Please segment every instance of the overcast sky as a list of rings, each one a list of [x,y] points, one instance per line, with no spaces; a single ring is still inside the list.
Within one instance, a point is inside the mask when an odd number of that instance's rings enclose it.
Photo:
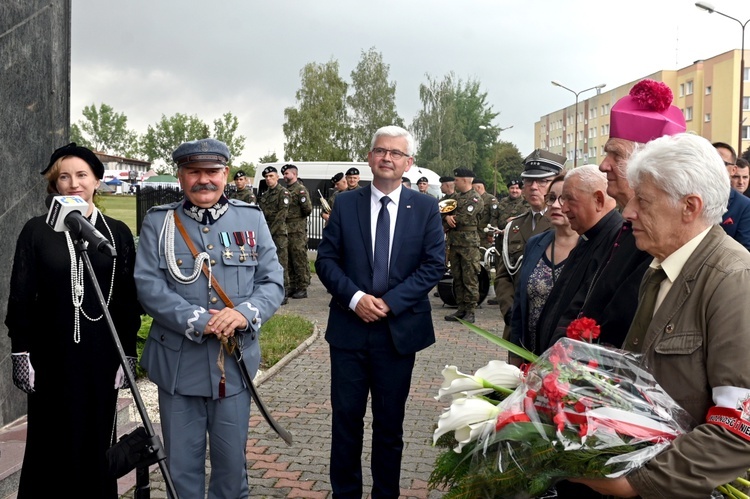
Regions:
[[[700,10],[689,0],[382,0],[366,2],[358,0],[127,0],[121,1],[73,0],[71,122],[81,120],[83,106],[104,103],[127,115],[129,126],[142,134],[162,117],[179,113],[198,116],[209,124],[228,110],[239,118],[240,132],[247,140],[241,160],[257,163],[259,157],[272,152],[284,159],[284,108],[296,105],[295,94],[300,85],[300,71],[306,63],[338,60],[342,77],[348,82],[363,52],[374,46],[390,67],[390,80],[396,82],[396,101],[399,114],[409,126],[421,105],[417,92],[427,73],[439,80],[451,70],[461,79],[477,79],[496,113],[495,126],[506,128],[501,138],[515,143],[524,156],[533,149],[533,125],[543,115],[574,103],[574,94],[550,84],[553,79],[576,91],[604,83],[611,89],[661,69],[678,69],[740,46],[742,31],[738,22]],[[716,0],[713,7],[744,22],[750,17],[750,0]]]

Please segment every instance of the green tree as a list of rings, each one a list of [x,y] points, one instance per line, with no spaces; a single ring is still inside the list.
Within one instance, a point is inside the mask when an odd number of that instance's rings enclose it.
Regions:
[[[94,104],[85,107],[82,111],[84,118],[71,126],[71,140],[82,146],[104,153],[125,157],[135,158],[138,154],[138,133],[127,128],[127,117],[122,113],[115,112],[113,108],[102,102],[98,107]]]
[[[231,155],[230,162],[232,164],[232,159],[240,156],[245,148],[246,136],[236,134],[239,125],[238,118],[230,112],[226,112],[220,119],[213,120],[214,128],[213,137],[223,142],[228,146]]]
[[[162,116],[160,121],[153,126],[149,125],[146,133],[143,137],[141,146],[143,153],[149,162],[154,162],[160,160],[163,164],[154,166],[155,171],[160,174],[173,174],[175,169],[171,153],[181,144],[186,141],[209,138],[209,126],[195,115],[189,116],[179,113],[170,117]]]
[[[510,142],[499,141],[494,144],[491,151],[492,159],[492,165],[497,167],[497,184],[496,191],[492,188],[492,192],[496,192],[500,196],[506,195],[508,191],[506,185],[507,181],[514,179],[520,179],[520,175],[523,170],[523,158],[516,145]],[[492,180],[489,176],[486,180],[489,186],[490,182],[494,181],[494,167]]]
[[[362,57],[355,70],[351,73],[353,93],[347,97],[347,103],[351,112],[351,145],[353,158],[359,161],[365,161],[371,145],[371,139],[375,131],[382,126],[391,125],[403,126],[403,121],[397,112],[395,103],[396,83],[388,81],[389,71],[389,66],[383,62],[382,53],[376,52],[373,46],[368,52],[362,51]]]
[[[282,127],[287,141],[284,145],[285,158],[297,161],[351,161],[349,142],[350,134],[346,108],[347,83],[339,76],[339,65],[337,61],[332,60],[325,64],[309,63],[300,71],[301,87],[296,93],[297,107],[289,107],[284,110],[286,121]]]
[[[267,154],[265,155],[260,158],[259,159],[259,163],[275,163],[279,162],[275,152],[271,152],[273,153]]]

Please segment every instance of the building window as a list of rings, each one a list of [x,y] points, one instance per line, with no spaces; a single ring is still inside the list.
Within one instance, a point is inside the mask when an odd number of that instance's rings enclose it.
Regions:
[[[743,73],[743,77],[744,81],[750,81],[750,69],[749,67],[745,67]]]
[[[745,139],[750,139],[750,126],[742,126],[742,138]]]
[[[693,108],[691,107],[687,107],[684,111],[685,120],[687,121],[691,121],[693,118]]]
[[[610,106],[610,104],[606,104],[605,107],[605,111],[604,115],[609,114]]]
[[[705,91],[705,95],[711,95],[712,91],[712,87],[710,86],[706,86]]]
[[[597,155],[597,147],[595,146],[589,148],[589,156],[595,158]]]
[[[693,81],[690,81],[686,83],[685,91],[686,95],[692,95],[693,93]]]
[[[679,87],[679,97],[683,97],[685,94],[685,86],[684,84],[680,84]]]
[[[609,124],[607,124],[602,126],[602,131],[601,135],[603,136],[605,135],[609,135]]]
[[[743,95],[743,110],[750,110],[750,97],[744,97]]]
[[[711,121],[711,115],[710,113],[706,113],[704,116],[704,122],[708,123],[709,122]]]

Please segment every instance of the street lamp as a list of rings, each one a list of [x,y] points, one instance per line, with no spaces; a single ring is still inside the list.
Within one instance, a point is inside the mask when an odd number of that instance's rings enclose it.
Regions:
[[[569,91],[575,95],[575,108],[574,131],[574,169],[577,165],[578,151],[577,147],[578,143],[577,135],[578,123],[578,99],[580,94],[587,91],[596,89],[597,90],[604,88],[607,84],[600,84],[577,92],[565,86],[558,81],[554,80],[550,82],[556,86],[560,87]]]
[[[696,2],[695,6],[710,13],[715,13],[737,22],[740,24],[742,30],[741,51],[740,73],[739,90],[739,114],[738,147],[737,151],[740,155],[742,151],[742,125],[744,121],[743,117],[744,81],[744,69],[745,71],[744,56],[745,30],[746,25],[750,22],[750,18],[743,23],[740,20],[723,13],[714,9],[712,5],[705,2]]]
[[[500,127],[496,128],[494,126],[490,126],[480,125],[479,128],[484,130],[489,129],[497,131],[497,142],[500,143],[500,134],[504,131],[513,128],[513,125],[504,128]],[[497,147],[495,151],[494,164],[493,181],[494,191],[494,195],[497,196],[497,172],[498,168],[497,161]]]

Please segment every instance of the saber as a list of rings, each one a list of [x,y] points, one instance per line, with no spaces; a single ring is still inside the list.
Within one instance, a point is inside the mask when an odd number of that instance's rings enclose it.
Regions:
[[[263,402],[242,358],[242,350],[240,345],[235,345],[233,352],[233,356],[237,362],[241,374],[250,392],[252,398],[258,407],[259,412],[274,431],[289,446],[293,446],[293,436],[285,429],[280,425],[270,413]]]

